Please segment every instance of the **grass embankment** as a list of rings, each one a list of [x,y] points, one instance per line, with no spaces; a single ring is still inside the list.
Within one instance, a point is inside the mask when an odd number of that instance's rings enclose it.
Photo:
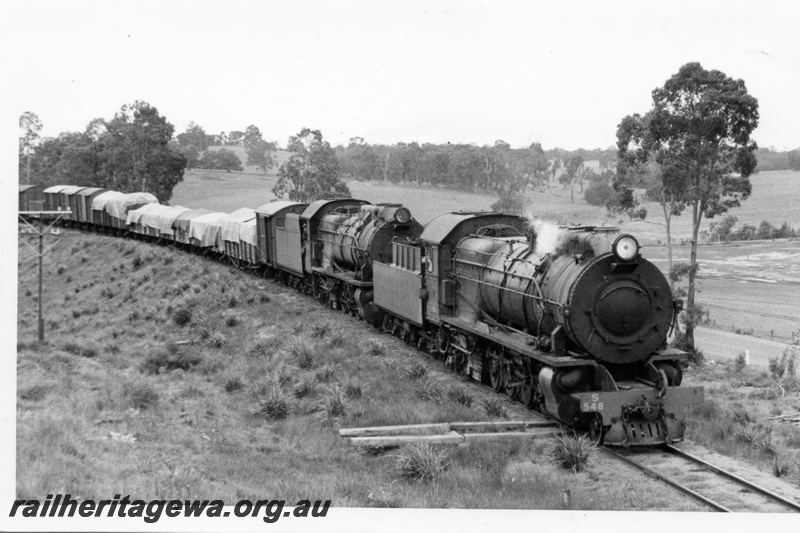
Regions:
[[[73,497],[107,498],[119,493],[141,498],[216,498],[232,503],[241,498],[331,499],[334,506],[511,508],[562,509],[562,491],[570,489],[573,509],[694,509],[698,508],[595,453],[586,471],[576,474],[555,467],[546,442],[486,443],[438,450],[442,457],[428,456],[435,478],[421,482],[403,473],[411,451],[401,449],[372,454],[351,449],[337,436],[337,427],[481,420],[499,416],[524,419],[526,411],[450,374],[443,365],[350,317],[316,304],[313,300],[277,284],[185,252],[144,243],[69,231],[45,259],[46,343],[36,344],[36,261],[29,257],[19,264],[17,403],[17,492],[19,498],[40,498],[49,493],[71,493]]]
[[[692,441],[703,445],[723,455],[750,463],[760,470],[786,479],[796,486],[800,486],[800,428],[797,424],[775,418],[800,412],[800,382],[790,367],[795,363],[785,364],[792,358],[788,350],[782,362],[785,368],[778,367],[767,372],[744,366],[743,354],[738,362],[710,364],[690,368],[689,373],[691,383],[705,386],[705,403],[688,410],[687,432]]]

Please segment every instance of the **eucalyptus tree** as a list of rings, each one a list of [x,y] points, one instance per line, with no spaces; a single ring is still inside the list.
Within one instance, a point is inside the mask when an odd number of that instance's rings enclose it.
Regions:
[[[688,275],[687,304],[684,320],[686,327],[686,346],[694,348],[693,328],[703,313],[702,307],[695,305],[699,229],[704,219],[710,219],[740,205],[751,193],[750,175],[755,171],[757,144],[749,138],[759,122],[758,101],[749,94],[743,80],[731,78],[718,70],[706,70],[699,63],[693,62],[685,65],[674,75],[652,93],[653,107],[645,116],[634,115],[624,118],[618,130],[618,165],[615,186],[622,203],[633,204],[631,175],[650,160],[658,165],[658,188],[667,200],[668,214],[678,214],[684,209],[690,210],[692,220],[692,232],[690,262],[685,271]]]

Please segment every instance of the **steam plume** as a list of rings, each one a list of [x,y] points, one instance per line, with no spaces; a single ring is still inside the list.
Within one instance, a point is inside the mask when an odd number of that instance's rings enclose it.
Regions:
[[[538,256],[542,256],[549,253],[553,256],[560,255],[565,249],[569,235],[568,231],[560,228],[554,223],[538,219],[534,219],[532,213],[527,213],[527,218],[536,235],[536,241],[534,253]]]

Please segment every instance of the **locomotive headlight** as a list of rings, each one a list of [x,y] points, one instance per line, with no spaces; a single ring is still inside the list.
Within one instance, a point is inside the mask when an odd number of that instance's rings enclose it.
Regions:
[[[405,208],[399,208],[395,213],[395,218],[399,223],[404,224],[409,222],[411,218],[411,215],[409,210]]]
[[[614,242],[612,248],[614,254],[619,261],[626,262],[632,261],[637,257],[640,248],[637,240],[632,235],[624,234],[618,237]]]

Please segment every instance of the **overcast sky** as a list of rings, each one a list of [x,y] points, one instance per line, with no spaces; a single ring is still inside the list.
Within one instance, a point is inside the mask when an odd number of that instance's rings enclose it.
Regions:
[[[689,1],[649,2],[417,1],[169,1],[30,0],[16,3],[8,27],[16,36],[14,87],[17,91],[16,112],[34,111],[44,123],[44,136],[83,130],[92,118],[110,119],[123,104],[143,99],[156,107],[181,133],[192,120],[210,134],[258,126],[266,139],[284,143],[304,126],[319,129],[333,145],[358,135],[373,143],[418,142],[472,142],[482,146],[501,138],[516,147],[539,141],[546,148],[608,147],[614,144],[616,127],[623,116],[651,108],[651,92],[690,60],[745,80],[749,92],[759,100],[761,119],[754,136],[759,145],[788,149],[800,147],[800,1],[775,2]]]

